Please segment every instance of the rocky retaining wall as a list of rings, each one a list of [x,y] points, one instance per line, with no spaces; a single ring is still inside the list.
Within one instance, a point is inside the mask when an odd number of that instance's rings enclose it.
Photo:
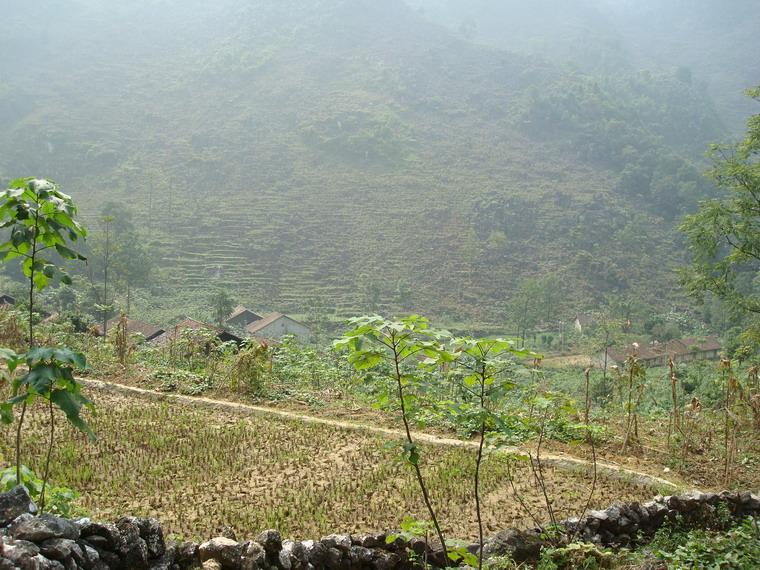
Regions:
[[[284,540],[276,530],[263,531],[255,540],[237,541],[234,536],[218,537],[201,544],[190,542],[175,543],[165,541],[160,523],[152,518],[125,517],[112,524],[92,522],[88,519],[69,520],[45,514],[37,516],[37,509],[24,488],[16,487],[11,491],[0,495],[0,570],[181,570],[195,568],[227,570],[406,570],[415,567],[414,561],[426,558],[430,564],[441,566],[443,562],[440,549],[420,539],[397,539],[388,544],[385,533],[356,536],[334,534],[321,539],[299,542]],[[603,511],[591,511],[581,520],[563,520],[562,525],[572,534],[584,540],[606,545],[629,544],[650,536],[667,521],[678,519],[688,528],[709,526],[722,512],[737,517],[760,515],[760,497],[748,492],[724,492],[719,494],[692,492],[677,496],[658,497],[644,504],[632,503],[614,505]],[[543,545],[539,529],[521,530],[509,529],[496,534],[487,541],[483,552],[486,557],[510,555],[518,561],[536,560]],[[471,545],[470,550],[476,554],[478,545]]]

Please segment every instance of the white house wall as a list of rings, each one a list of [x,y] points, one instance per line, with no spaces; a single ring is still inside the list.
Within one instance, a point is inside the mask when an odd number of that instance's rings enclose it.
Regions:
[[[301,341],[308,341],[310,337],[310,330],[306,326],[291,320],[283,318],[276,321],[256,331],[255,336],[265,338],[278,340],[287,335],[294,335]]]

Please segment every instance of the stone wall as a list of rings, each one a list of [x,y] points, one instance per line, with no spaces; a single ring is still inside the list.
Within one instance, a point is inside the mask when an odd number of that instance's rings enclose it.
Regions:
[[[239,541],[231,534],[198,544],[192,542],[174,543],[165,541],[160,523],[152,518],[125,517],[112,524],[92,522],[88,519],[69,520],[45,514],[38,516],[36,507],[23,487],[16,487],[11,491],[0,495],[0,570],[182,570],[194,568],[226,570],[408,570],[415,566],[414,560],[426,559],[432,565],[443,566],[441,549],[420,539],[397,539],[388,544],[385,533],[356,536],[334,534],[321,539],[299,542],[284,540],[276,530],[266,530],[253,540]],[[750,515],[760,515],[760,497],[748,492],[724,492],[719,494],[693,492],[677,496],[658,497],[644,504],[632,503],[614,505],[603,511],[591,511],[582,521],[568,520],[561,522],[571,535],[603,545],[620,545],[645,540],[667,521],[678,518],[689,528],[710,526],[721,510],[737,518]],[[543,545],[539,529],[525,530],[507,529],[490,538],[483,549],[485,557],[511,555],[518,561],[536,560]],[[470,545],[470,550],[476,554],[478,545]]]

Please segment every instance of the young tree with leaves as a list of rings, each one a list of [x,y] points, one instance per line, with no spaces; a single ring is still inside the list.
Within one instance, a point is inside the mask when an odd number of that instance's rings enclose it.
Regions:
[[[47,403],[49,414],[49,439],[45,462],[42,488],[39,500],[41,509],[44,509],[46,488],[49,479],[50,465],[55,438],[55,416],[54,411],[56,407],[65,414],[70,424],[94,439],[94,433],[80,414],[82,407],[94,408],[92,402],[81,393],[81,386],[74,376],[74,371],[84,371],[87,367],[84,355],[66,348],[54,348],[42,347],[30,349],[26,354],[17,354],[7,349],[0,349],[0,360],[4,361],[10,375],[14,374],[20,365],[24,365],[27,371],[19,377],[14,376],[11,385],[12,396],[0,405],[0,417],[5,424],[12,423],[14,416],[13,409],[22,404],[22,413],[39,398]],[[17,484],[21,483],[21,473],[22,469],[20,447],[22,421],[20,419],[16,436],[16,474]]]
[[[154,264],[151,256],[146,249],[134,225],[131,212],[124,204],[116,202],[107,202],[101,210],[100,231],[94,232],[90,239],[88,275],[98,305],[102,314],[104,331],[107,317],[114,309],[116,293],[120,293],[126,297],[121,309],[129,315],[131,311],[132,296],[134,288],[145,286],[149,283]],[[98,285],[102,278],[102,288]]]
[[[212,295],[210,301],[214,321],[217,325],[222,326],[224,322],[231,313],[235,305],[234,301],[226,290],[222,289],[217,289]]]
[[[353,328],[333,343],[336,348],[348,350],[348,360],[358,371],[368,371],[386,364],[395,387],[396,398],[404,428],[406,439],[403,445],[403,456],[406,463],[413,469],[428,513],[446,559],[449,555],[445,539],[429,494],[420,465],[420,450],[412,435],[409,420],[410,407],[414,405],[415,397],[408,391],[419,382],[419,376],[415,373],[423,364],[421,358],[425,356],[436,361],[448,358],[440,339],[444,337],[444,333],[431,329],[427,320],[415,314],[400,320],[389,320],[377,315],[354,318],[349,321]]]
[[[714,165],[708,173],[722,191],[721,195],[701,202],[697,213],[687,216],[679,228],[685,233],[692,260],[690,266],[682,270],[681,279],[688,293],[701,301],[708,292],[722,300],[728,310],[746,316],[744,340],[754,346],[760,345],[760,288],[755,280],[760,268],[760,114],[755,114],[748,120],[746,136],[741,142],[728,145],[712,145],[710,154]],[[760,103],[760,86],[746,92],[751,97]]]
[[[481,508],[480,485],[480,476],[487,432],[496,430],[499,424],[499,417],[495,412],[496,405],[515,385],[511,377],[507,373],[514,365],[514,358],[538,358],[538,354],[522,349],[518,349],[515,341],[506,339],[477,339],[467,337],[453,339],[450,344],[451,353],[440,351],[437,360],[446,363],[454,359],[456,365],[463,373],[461,380],[463,389],[474,401],[473,405],[465,404],[468,419],[475,419],[478,426],[478,447],[473,481],[479,536],[478,568],[482,568],[484,540]]]
[[[9,188],[0,194],[0,227],[10,228],[10,240],[0,246],[0,253],[5,261],[21,257],[23,274],[29,281],[29,351],[21,356],[8,349],[0,350],[0,359],[5,361],[12,389],[11,398],[0,405],[0,418],[5,423],[13,423],[15,406],[22,405],[16,433],[16,482],[21,484],[21,440],[25,414],[29,404],[40,398],[47,401],[50,414],[50,436],[41,499],[43,506],[55,434],[54,405],[61,409],[71,423],[80,429],[89,430],[79,415],[82,405],[92,405],[80,392],[80,387],[73,375],[73,370],[86,368],[84,356],[65,348],[35,348],[33,321],[35,290],[43,290],[56,278],[67,285],[72,282],[65,270],[51,261],[49,254],[54,251],[63,260],[85,260],[84,256],[69,247],[70,243],[86,236],[86,230],[74,219],[77,209],[71,197],[61,192],[55,183],[44,179],[25,178],[12,181]],[[26,365],[26,373],[17,378],[15,373],[20,363]]]
[[[69,243],[85,237],[87,232],[74,218],[77,209],[70,197],[59,190],[57,185],[51,181],[32,177],[13,180],[8,189],[0,193],[0,227],[10,229],[10,239],[0,246],[0,254],[4,262],[21,257],[23,274],[28,279],[29,325],[29,347],[34,347],[33,315],[34,311],[34,292],[45,289],[56,278],[66,284],[71,284],[71,278],[62,267],[53,263],[49,253],[54,252],[64,260],[86,260],[84,256],[69,247]]]
[[[526,278],[521,281],[517,289],[511,299],[508,305],[509,318],[517,327],[517,336],[520,337],[522,346],[524,346],[529,331],[538,323],[542,316],[543,308],[540,301],[541,297],[541,280],[536,278]]]

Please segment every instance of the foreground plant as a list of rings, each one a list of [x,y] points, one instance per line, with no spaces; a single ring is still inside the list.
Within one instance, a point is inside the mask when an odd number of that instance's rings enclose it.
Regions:
[[[12,378],[10,382],[11,397],[0,405],[0,419],[8,425],[14,421],[14,407],[21,405],[23,410],[40,399],[47,403],[49,418],[49,442],[45,462],[43,481],[40,496],[40,507],[45,508],[45,493],[50,471],[50,462],[55,439],[55,407],[63,412],[69,423],[94,440],[94,433],[81,416],[82,407],[94,408],[92,402],[81,393],[81,386],[74,377],[74,370],[84,371],[87,367],[85,357],[80,353],[64,348],[33,348],[25,354],[17,354],[7,349],[0,350],[0,357]],[[16,478],[17,484],[22,484],[21,443],[21,421],[16,432],[15,450]],[[20,376],[13,375],[20,366],[24,366],[28,372]]]
[[[413,470],[434,530],[443,550],[445,559],[451,557],[420,467],[420,450],[412,436],[409,419],[410,408],[415,405],[415,396],[408,390],[419,383],[419,372],[424,357],[436,360],[453,360],[443,348],[441,340],[447,333],[431,329],[427,319],[415,314],[400,320],[389,320],[377,315],[354,318],[349,321],[354,328],[333,343],[337,349],[348,349],[348,360],[359,371],[376,370],[385,365],[384,373],[391,378],[395,386],[396,398],[404,427],[406,438],[403,448],[403,459]]]
[[[42,505],[44,501],[45,511],[64,517],[70,518],[77,514],[84,514],[82,509],[76,506],[75,502],[79,495],[70,488],[59,486],[46,486],[45,481],[38,478],[32,470],[22,464],[21,469],[22,484],[27,488],[32,499]],[[0,471],[0,492],[7,492],[16,486],[16,475],[14,466]]]
[[[640,445],[638,429],[638,410],[640,402],[644,392],[646,376],[646,370],[635,355],[631,354],[626,360],[625,366],[627,373],[625,382],[624,409],[626,413],[626,431],[621,452],[625,453],[629,446],[636,446]],[[622,392],[623,386],[620,387]]]
[[[69,195],[62,193],[56,184],[48,180],[30,177],[13,180],[8,189],[0,194],[0,227],[10,229],[9,240],[0,246],[3,263],[18,258],[22,259],[21,268],[29,284],[28,310],[29,350],[24,356],[4,348],[0,356],[6,363],[9,375],[13,375],[18,364],[25,364],[28,372],[19,378],[11,377],[12,397],[1,406],[2,422],[13,422],[13,408],[20,403],[21,411],[16,432],[16,482],[21,485],[21,438],[27,406],[40,397],[48,401],[50,414],[50,437],[41,502],[44,506],[44,493],[49,471],[49,463],[54,440],[55,428],[53,406],[58,406],[72,423],[81,429],[87,428],[78,415],[82,404],[91,404],[79,394],[79,386],[73,378],[73,368],[86,368],[84,356],[67,349],[35,349],[34,326],[34,292],[44,290],[54,279],[70,285],[71,279],[63,268],[53,263],[46,252],[54,252],[63,260],[86,260],[84,256],[70,248],[70,244],[86,236],[87,232],[74,218],[78,209]]]
[[[22,259],[21,267],[24,275],[28,280],[29,346],[34,346],[34,333],[33,322],[35,290],[42,291],[56,278],[65,284],[71,284],[71,279],[63,268],[54,264],[47,253],[54,251],[63,260],[86,260],[84,256],[69,247],[70,242],[86,237],[87,231],[74,219],[77,209],[71,198],[59,190],[57,185],[51,181],[30,177],[13,180],[8,189],[0,193],[0,228],[10,229],[9,240],[0,246],[0,254],[3,262],[18,258]]]
[[[451,352],[439,351],[437,361],[449,362],[454,359],[463,372],[461,376],[461,385],[465,392],[474,400],[475,404],[465,403],[460,406],[460,412],[464,412],[478,424],[478,447],[473,479],[479,543],[478,568],[482,568],[484,540],[480,490],[480,475],[487,432],[496,430],[500,422],[499,415],[495,413],[498,403],[502,401],[505,395],[516,386],[507,372],[514,367],[514,358],[527,358],[536,359],[538,355],[528,350],[517,348],[516,341],[504,339],[476,339],[467,337],[454,339],[450,342]]]

